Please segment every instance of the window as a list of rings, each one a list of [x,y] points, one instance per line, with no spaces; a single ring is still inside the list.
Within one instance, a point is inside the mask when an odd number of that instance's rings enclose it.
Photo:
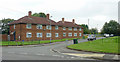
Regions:
[[[15,28],[15,23],[14,25],[14,30]]]
[[[57,33],[55,33],[55,37],[59,37],[59,34]]]
[[[63,30],[66,30],[66,27],[63,27]]]
[[[63,33],[63,36],[66,36],[66,33]]]
[[[74,31],[77,31],[77,28],[74,28]]]
[[[81,31],[81,28],[78,30]]]
[[[51,33],[46,33],[46,37],[51,37]]]
[[[31,29],[31,24],[27,24],[26,28]]]
[[[69,33],[68,36],[72,36],[72,33]]]
[[[51,27],[52,26],[48,25],[47,24],[46,29],[51,29]]]
[[[42,25],[38,24],[37,27],[37,29],[42,29]]]
[[[79,36],[81,36],[81,33],[79,33]]]
[[[55,29],[58,30],[58,26],[55,26]]]
[[[69,30],[72,30],[72,27],[69,27]]]
[[[37,33],[37,37],[42,37],[42,33]]]
[[[32,37],[32,33],[27,33],[26,36],[27,38],[31,38]]]
[[[74,33],[74,36],[77,36],[77,33]]]

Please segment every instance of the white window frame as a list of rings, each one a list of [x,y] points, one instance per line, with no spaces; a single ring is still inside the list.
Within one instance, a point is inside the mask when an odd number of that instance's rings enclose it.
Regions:
[[[32,24],[27,24],[26,27],[27,29],[31,29],[32,28]],[[29,25],[30,25],[30,26],[29,27]]]
[[[15,28],[15,23],[14,25],[14,30]]]
[[[81,31],[81,28],[79,28],[79,31]]]
[[[63,30],[66,30],[66,27],[63,27]]]
[[[59,27],[57,26],[55,26],[55,28],[57,31]]]
[[[66,35],[66,33],[63,33],[64,38]]]
[[[59,37],[59,33],[55,33],[55,37]]]
[[[77,28],[74,28],[74,31],[77,31]]]
[[[31,38],[32,37],[32,33],[31,32],[27,32],[26,35],[27,38]],[[31,36],[27,35],[30,34],[31,34]]]
[[[81,36],[81,33],[79,33],[79,36]]]
[[[51,33],[47,33],[46,32],[46,37],[50,37],[51,37]],[[49,34],[49,36],[47,35]]]
[[[36,33],[36,34],[38,38],[41,37],[42,37],[42,33]]]
[[[51,28],[52,30],[51,25],[46,25],[46,29],[47,29],[51,30]]]
[[[72,31],[72,27],[67,28]]]
[[[74,36],[77,36],[77,33],[74,33]]]
[[[68,36],[72,36],[72,33],[68,33]]]
[[[37,24],[36,28],[38,29],[42,29],[42,25],[38,24]]]

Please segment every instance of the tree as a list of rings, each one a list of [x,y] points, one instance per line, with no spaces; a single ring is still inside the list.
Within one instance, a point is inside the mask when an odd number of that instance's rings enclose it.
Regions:
[[[9,19],[4,19],[0,20],[1,21],[2,21],[0,24],[0,28],[3,28],[1,29],[0,30],[1,32],[2,30],[2,34],[9,34],[9,26],[8,25],[9,23],[14,21],[14,19],[13,19],[7,18]]]
[[[90,33],[88,25],[83,24],[79,26],[83,27],[84,33],[85,34],[89,34]]]
[[[91,30],[90,28],[90,33],[93,34],[98,34],[98,32],[97,28],[92,28]]]
[[[45,17],[44,18],[46,17],[45,13],[39,12],[41,13],[35,13],[31,16],[41,17]]]
[[[108,24],[106,21],[101,31],[101,33],[106,34],[104,33],[111,34],[118,35],[119,27],[119,23],[118,23],[114,20],[110,20]]]

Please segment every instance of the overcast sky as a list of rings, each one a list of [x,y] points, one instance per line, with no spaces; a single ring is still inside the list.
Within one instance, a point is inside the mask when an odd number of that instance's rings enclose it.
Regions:
[[[96,27],[100,30],[105,22],[109,22],[110,20],[114,20],[118,21],[118,1],[120,0],[0,0],[0,19],[7,18],[11,18],[16,20],[24,16],[28,15],[28,11],[32,11],[32,13],[36,13],[43,12],[46,14],[49,13],[52,17],[51,19],[55,20],[56,22],[61,20],[62,18],[63,17],[64,17],[66,21],[72,21],[73,17],[74,18],[76,23],[79,24],[88,24],[88,19],[90,20],[89,23],[90,28],[94,28]]]

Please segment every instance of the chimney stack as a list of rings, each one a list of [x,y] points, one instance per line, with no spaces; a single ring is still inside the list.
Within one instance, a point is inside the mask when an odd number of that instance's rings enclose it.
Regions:
[[[47,13],[46,18],[49,19],[49,14],[48,15]]]
[[[30,10],[28,13],[28,16],[31,16],[32,14],[32,12]]]
[[[72,22],[75,23],[75,19],[73,19]]]
[[[62,23],[64,23],[64,18],[62,18]]]

